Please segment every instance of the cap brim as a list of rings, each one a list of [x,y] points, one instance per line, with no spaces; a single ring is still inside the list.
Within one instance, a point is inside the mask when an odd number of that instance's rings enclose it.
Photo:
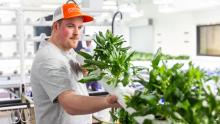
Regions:
[[[94,18],[90,16],[83,16],[83,22],[90,22],[94,20]]]
[[[83,18],[83,22],[90,22],[94,20],[94,18],[93,17],[88,15],[84,13],[77,13],[79,14],[75,14],[65,18],[63,19],[66,19],[78,17],[82,17]]]
[[[83,17],[83,22],[90,22],[94,20],[95,19],[91,16],[82,14],[80,17]]]

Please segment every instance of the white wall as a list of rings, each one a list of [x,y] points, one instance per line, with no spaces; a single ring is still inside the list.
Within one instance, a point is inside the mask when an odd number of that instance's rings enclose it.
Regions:
[[[155,42],[156,50],[158,47],[162,47],[163,52],[174,55],[184,54],[189,55],[194,55],[196,50],[195,48],[196,46],[196,28],[194,24],[194,20],[191,14],[185,13],[181,13],[177,14],[167,14],[159,15],[155,20],[155,30],[154,34],[155,38]]]
[[[174,13],[158,13],[158,12],[155,6],[148,6],[145,10],[145,16],[138,19],[134,19],[129,21],[128,28],[134,26],[144,26],[148,24],[147,20],[150,18],[154,19],[153,20],[153,41],[154,52],[160,47],[162,47],[162,51],[165,53],[173,55],[178,55],[182,54],[191,56],[192,57],[196,57],[196,47],[197,41],[196,30],[196,26],[199,25],[216,24],[220,24],[220,17],[219,15],[220,9],[219,7],[206,9],[207,10],[198,10]],[[136,47],[142,47],[143,44],[134,44],[140,46],[133,46]],[[137,36],[141,38],[143,37],[144,38],[146,36],[139,36],[141,35]],[[133,35],[130,33],[126,35]],[[129,39],[129,42],[131,42],[131,39]]]
[[[122,25],[123,25],[121,29],[120,30],[120,31],[124,31],[120,33],[124,35],[122,36],[127,39],[128,43],[127,44],[132,47],[133,50],[143,52],[153,52],[155,47],[154,46],[154,26],[149,24],[149,21],[150,17],[144,17],[140,18],[135,18],[128,20],[125,21]]]
[[[156,45],[155,45],[157,48],[161,46],[163,49],[163,51],[169,54],[177,55],[180,54],[184,54],[192,56],[196,56],[196,44],[197,40],[196,35],[196,27],[197,25],[206,24],[213,24],[220,23],[220,17],[219,15],[220,9],[215,8],[217,9],[211,9],[198,11],[181,13],[169,14],[160,14],[154,19],[155,29],[155,41]],[[184,41],[189,41],[187,42]]]
[[[153,27],[146,24],[145,25],[137,26],[133,26],[129,28],[130,30],[130,44],[134,50],[142,52],[148,52],[152,53],[154,50],[153,33]]]

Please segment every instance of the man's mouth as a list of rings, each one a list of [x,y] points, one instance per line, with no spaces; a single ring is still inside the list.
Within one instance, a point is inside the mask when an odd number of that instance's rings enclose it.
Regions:
[[[69,38],[72,40],[79,40],[76,38]]]

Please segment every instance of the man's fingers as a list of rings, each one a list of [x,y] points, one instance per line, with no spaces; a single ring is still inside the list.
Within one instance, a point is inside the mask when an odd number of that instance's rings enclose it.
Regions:
[[[114,95],[108,95],[107,97],[107,101],[110,105],[111,104],[117,103],[117,97]]]

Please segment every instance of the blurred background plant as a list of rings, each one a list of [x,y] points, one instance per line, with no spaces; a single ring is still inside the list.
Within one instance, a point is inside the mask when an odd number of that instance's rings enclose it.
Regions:
[[[125,98],[128,106],[133,108],[137,111],[131,114],[130,117],[141,116],[145,116],[151,114],[155,115],[153,119],[146,119],[144,123],[151,123],[155,120],[164,120],[171,121],[172,123],[195,124],[220,124],[220,105],[219,96],[220,90],[217,86],[214,90],[210,85],[205,85],[209,82],[213,82],[216,86],[218,81],[219,77],[214,75],[214,76],[209,75],[199,68],[194,66],[191,61],[188,64],[188,69],[182,70],[183,64],[176,63],[171,67],[167,67],[166,62],[162,58],[162,53],[160,48],[152,59],[151,63],[152,69],[149,70],[149,80],[143,79],[141,75],[137,75],[137,81],[142,84],[145,88],[141,91],[137,91],[133,96],[126,96]]]
[[[139,52],[135,52],[135,53],[132,58],[131,60],[136,61],[149,61],[153,59],[154,54],[153,53]],[[190,57],[186,55],[173,56],[166,54],[162,54],[162,59],[169,60],[186,60],[190,59]]]

